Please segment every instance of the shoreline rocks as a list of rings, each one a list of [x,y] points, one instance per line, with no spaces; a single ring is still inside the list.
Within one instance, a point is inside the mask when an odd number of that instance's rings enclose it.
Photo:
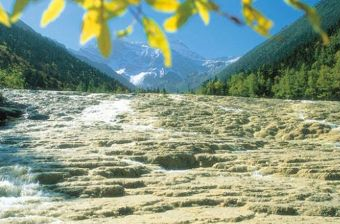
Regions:
[[[20,109],[19,109],[13,105],[4,104],[6,105],[4,105],[0,104],[0,123],[2,123],[8,120],[21,117],[23,115],[23,111]]]

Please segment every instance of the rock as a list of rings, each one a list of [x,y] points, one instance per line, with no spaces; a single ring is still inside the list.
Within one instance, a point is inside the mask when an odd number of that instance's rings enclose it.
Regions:
[[[142,166],[134,166],[132,167],[113,167],[103,168],[99,168],[93,171],[93,174],[102,176],[108,178],[136,178],[140,177],[144,174],[148,173],[149,171],[148,169]]]
[[[196,154],[195,157],[197,161],[198,162],[200,167],[212,167],[215,163],[220,162],[228,161],[222,156],[218,156],[209,154]]]
[[[292,175],[297,174],[300,170],[300,168],[298,167],[283,167],[281,168],[277,171],[284,175]]]
[[[144,182],[145,181],[124,181],[122,184],[123,187],[129,189],[131,189],[142,188],[146,186]]]
[[[50,116],[41,114],[35,113],[37,114],[29,114],[27,117],[27,119],[32,120],[47,120],[50,118],[48,117]]]
[[[214,163],[213,168],[218,169],[226,169],[230,168],[231,164],[227,162],[220,162],[215,164]]]
[[[113,185],[111,186],[90,186],[85,189],[82,194],[82,197],[86,197],[86,196],[95,198],[114,197],[119,197],[124,196],[125,192],[125,190],[122,186],[118,185]]]
[[[262,213],[278,215],[284,215],[293,216],[298,215],[298,213],[297,209],[291,206],[285,205],[286,206],[270,205],[262,205],[258,204],[256,205],[252,205],[248,208],[251,210],[257,213]]]
[[[179,201],[172,204],[176,207],[185,207],[202,206],[216,206],[221,204],[222,202],[223,204],[223,200],[219,199],[203,198],[192,198],[194,199],[190,199]]]
[[[84,191],[86,187],[84,186],[76,186],[70,185],[72,186],[62,187],[55,187],[50,189],[56,192],[64,194],[71,197],[80,197]]]
[[[71,169],[68,171],[70,176],[84,176],[88,175],[89,172],[88,169],[80,168],[74,168],[72,169]]]
[[[173,154],[159,155],[158,155],[154,157],[149,160],[149,163],[156,164],[157,164],[166,169],[180,170],[181,169],[190,169],[195,168],[199,166],[199,162],[198,162],[193,154],[187,153],[171,153]]]
[[[332,171],[334,172],[330,171],[332,172],[326,172],[325,176],[324,174],[324,179],[326,180],[335,181],[339,181],[340,179],[340,171]]]
[[[124,207],[118,208],[117,213],[118,216],[122,216],[131,215],[134,213],[134,209],[131,207],[125,206],[127,207]]]
[[[228,170],[229,172],[242,173],[246,172],[248,171],[248,167],[245,165],[235,165],[237,166],[230,167]]]
[[[19,109],[11,107],[0,107],[0,121],[3,121],[9,118],[17,118],[19,117],[24,113]]]
[[[45,185],[49,185],[56,184],[63,181],[65,178],[65,173],[59,172],[48,172],[46,173],[41,173],[36,176],[36,178],[39,182],[41,184]]]
[[[321,202],[327,201],[331,201],[333,198],[330,194],[324,193],[319,193],[311,195],[308,199],[308,201]]]
[[[319,205],[321,206],[312,207],[308,208],[305,212],[306,215],[318,216],[327,217],[340,217],[340,207],[338,206],[331,206]]]
[[[291,130],[287,133],[283,134],[283,139],[286,140],[300,140],[314,138],[318,138],[320,135],[329,133],[331,131],[331,127],[328,125],[320,123],[302,123],[297,126],[292,128],[294,130]]]

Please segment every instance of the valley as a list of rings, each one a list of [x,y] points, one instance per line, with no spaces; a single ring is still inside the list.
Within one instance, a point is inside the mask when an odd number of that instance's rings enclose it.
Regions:
[[[181,41],[176,39],[171,39],[170,42],[174,61],[172,68],[166,68],[163,63],[163,57],[159,50],[149,47],[146,43],[138,42],[132,42],[122,39],[113,39],[114,51],[110,57],[106,59],[101,56],[95,43],[89,44],[76,51],[72,51],[72,54],[84,61],[92,65],[106,74],[118,80],[126,86],[132,85],[141,89],[164,89],[168,92],[186,92],[194,89],[200,86],[202,82],[213,77],[231,64],[237,61],[240,57],[227,57],[212,59],[204,57],[193,51]],[[126,85],[127,81],[131,84]]]

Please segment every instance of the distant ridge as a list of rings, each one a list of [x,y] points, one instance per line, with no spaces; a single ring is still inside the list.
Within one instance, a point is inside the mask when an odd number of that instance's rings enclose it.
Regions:
[[[312,42],[319,38],[319,35],[315,33],[306,17],[302,17],[296,21],[296,22],[284,29],[279,33],[263,43],[256,47],[238,60],[238,61],[232,64],[218,74],[218,78],[225,79],[231,75],[243,72],[249,72],[257,70],[258,68],[276,64],[288,59],[296,50],[302,46]],[[340,0],[321,0],[316,6],[318,12],[323,19],[322,21],[322,25],[324,29],[328,30],[334,27],[340,20]]]
[[[218,74],[216,78],[206,81],[196,90],[198,93],[216,95],[227,95],[249,97],[261,97],[293,99],[324,100],[340,100],[340,0],[322,0],[317,5],[317,9],[322,19],[324,28],[328,33],[330,37],[330,45],[324,46],[319,35],[314,32],[306,17],[301,18],[278,34],[252,50],[237,61]]]
[[[108,76],[118,81],[123,85],[127,87],[131,90],[137,89],[136,88],[136,86],[135,86],[129,82],[129,80],[124,77],[125,76],[120,75],[107,65],[106,64],[90,60],[90,59],[78,54],[78,52],[74,50],[69,49],[69,51],[73,56],[97,69]]]
[[[99,53],[96,44],[92,43],[85,46],[78,51],[71,52],[82,60],[84,60],[107,74],[114,74],[115,79],[118,72],[120,80],[124,85],[123,79],[128,80],[132,84],[139,88],[150,89],[165,89],[170,92],[185,91],[196,88],[204,81],[210,78],[235,61],[235,58],[230,58],[208,59],[194,52],[182,42],[176,39],[170,39],[170,41],[173,57],[173,65],[170,69],[165,67],[163,61],[163,57],[159,50],[151,48],[147,44],[139,42],[130,42],[125,40],[113,39],[113,54],[107,59],[103,59]]]
[[[9,28],[0,25],[0,87],[37,89],[58,90],[72,90],[96,92],[119,92],[126,91],[129,89],[111,77],[109,77],[103,73],[71,55],[63,45],[55,41],[45,37],[35,32],[31,27],[20,21],[15,25]]]

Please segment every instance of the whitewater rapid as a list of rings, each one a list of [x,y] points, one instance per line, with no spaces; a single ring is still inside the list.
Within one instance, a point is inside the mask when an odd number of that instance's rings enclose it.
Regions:
[[[87,95],[79,93],[62,93],[50,91],[43,94],[38,91],[28,91],[23,95],[16,91],[10,92],[6,92],[16,98],[16,102],[24,104],[29,103],[22,118],[2,128],[0,138],[0,223],[5,222],[9,223],[14,222],[51,223],[55,224],[64,223],[56,218],[36,216],[32,215],[19,218],[17,212],[24,213],[33,209],[38,209],[45,206],[48,207],[50,203],[62,200],[63,196],[59,194],[43,188],[39,182],[35,169],[40,169],[30,158],[35,156],[30,153],[32,149],[24,147],[35,141],[41,142],[52,141],[45,146],[62,148],[68,145],[76,145],[72,141],[63,143],[58,146],[53,143],[55,139],[65,137],[68,130],[75,130],[91,126],[102,125],[108,125],[113,126],[118,125],[120,115],[133,112],[131,105],[131,96],[127,95],[117,96],[113,95],[93,94]],[[121,160],[127,162],[129,160]]]

